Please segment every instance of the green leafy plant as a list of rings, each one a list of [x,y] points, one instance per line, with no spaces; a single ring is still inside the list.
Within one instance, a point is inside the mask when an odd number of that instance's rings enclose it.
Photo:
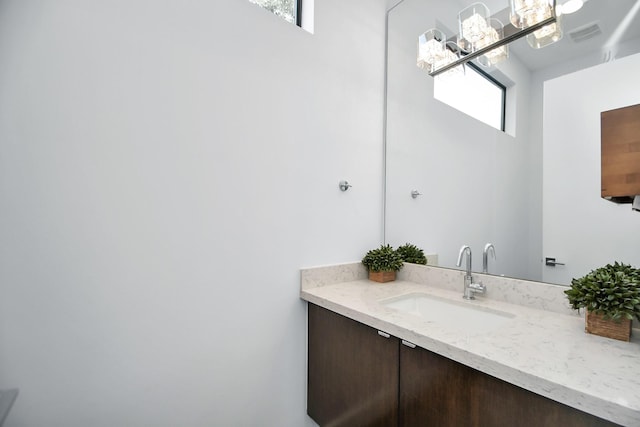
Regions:
[[[427,259],[425,255],[423,250],[412,244],[407,243],[398,247],[396,251],[400,254],[404,262],[418,264],[427,265]]]
[[[362,262],[371,272],[390,271],[399,271],[403,265],[403,257],[389,245],[381,245],[379,248],[368,251],[362,260]]]
[[[571,288],[565,292],[573,309],[585,308],[590,311],[619,322],[622,318],[631,319],[635,317],[640,321],[640,270],[621,263],[616,262],[612,265],[610,264],[592,271],[582,278],[572,279]]]

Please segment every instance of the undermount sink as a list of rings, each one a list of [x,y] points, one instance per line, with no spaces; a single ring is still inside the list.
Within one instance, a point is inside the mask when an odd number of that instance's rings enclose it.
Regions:
[[[474,333],[484,333],[494,331],[507,324],[515,315],[477,305],[472,301],[456,301],[420,293],[413,293],[381,301],[382,306],[420,317],[429,322],[441,324],[445,327],[452,327],[459,330]]]

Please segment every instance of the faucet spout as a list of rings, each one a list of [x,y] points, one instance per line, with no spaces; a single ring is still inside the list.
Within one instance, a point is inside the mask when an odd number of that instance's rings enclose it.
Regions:
[[[494,261],[496,259],[495,248],[493,244],[489,243],[487,243],[484,248],[483,255],[483,273],[488,273],[488,257],[489,253],[491,253],[493,257]]]
[[[467,276],[471,276],[472,263],[472,255],[471,248],[467,245],[465,245],[461,247],[456,265],[459,267],[461,266],[463,255],[467,254],[466,270],[466,274]]]
[[[462,260],[465,254],[467,255],[466,272],[464,279],[464,287],[463,298],[471,300],[475,299],[474,294],[477,293],[485,293],[486,287],[481,283],[474,283],[472,273],[472,254],[471,249],[467,244],[461,247],[456,265],[460,267],[462,263]]]

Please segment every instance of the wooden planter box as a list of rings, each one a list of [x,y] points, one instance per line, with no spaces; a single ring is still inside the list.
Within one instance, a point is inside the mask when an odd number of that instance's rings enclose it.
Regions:
[[[396,277],[396,272],[394,271],[389,271],[373,272],[369,271],[369,280],[381,283],[384,283],[394,281]]]
[[[627,319],[624,319],[619,322],[616,322],[611,319],[603,319],[603,315],[596,314],[587,310],[585,317],[585,332],[609,338],[625,341],[629,341],[631,334],[631,320]]]

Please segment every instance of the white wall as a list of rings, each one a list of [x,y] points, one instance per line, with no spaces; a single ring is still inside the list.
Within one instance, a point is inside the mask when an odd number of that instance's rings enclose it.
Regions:
[[[544,253],[566,263],[566,267],[558,267],[544,270],[543,280],[555,283],[570,283],[572,277],[580,277],[594,269],[615,261],[620,261],[636,266],[640,265],[640,250],[637,245],[640,232],[640,213],[632,211],[630,204],[617,205],[600,198],[600,112],[640,103],[640,93],[635,90],[640,69],[640,53],[608,63],[603,64],[545,82],[544,89],[543,209]]]
[[[437,0],[406,0],[389,13],[389,40],[387,158],[387,241],[394,245],[410,242],[439,255],[440,265],[454,266],[459,249],[463,244],[471,245],[474,255],[474,271],[482,271],[482,249],[488,241],[496,246],[497,261],[489,263],[491,273],[523,277],[539,262],[539,254],[531,255],[528,247],[529,224],[529,192],[528,127],[530,74],[515,56],[501,66],[500,71],[517,84],[510,89],[510,123],[515,125],[515,137],[498,131],[438,101],[433,98],[433,78],[415,66],[417,35],[437,25],[437,19],[448,16],[455,22],[459,5]],[[414,200],[409,196],[414,188],[424,195]],[[454,22],[447,25],[455,29]]]
[[[543,233],[542,226],[542,195],[543,147],[543,121],[544,83],[548,80],[600,64],[604,56],[604,52],[594,52],[590,54],[570,60],[533,72],[531,78],[530,117],[529,121],[530,133],[530,149],[529,158],[531,163],[530,168],[530,188],[529,192],[531,209],[529,241],[532,253],[541,254],[541,259],[547,256],[554,257],[552,253],[543,253],[542,248]],[[640,43],[640,39],[631,39],[616,45],[617,57],[622,58],[636,52]],[[535,270],[530,272],[528,277],[541,281],[544,273],[548,280],[552,280],[555,267],[549,267],[541,263],[534,266]]]
[[[20,394],[5,426],[299,426],[310,424],[306,414],[306,310],[299,298],[299,267],[355,260],[381,241],[383,60],[385,1],[316,1],[314,36],[244,0],[186,1],[9,0],[0,2],[0,387],[20,387]],[[354,187],[344,194],[336,188],[340,179],[348,179]]]

